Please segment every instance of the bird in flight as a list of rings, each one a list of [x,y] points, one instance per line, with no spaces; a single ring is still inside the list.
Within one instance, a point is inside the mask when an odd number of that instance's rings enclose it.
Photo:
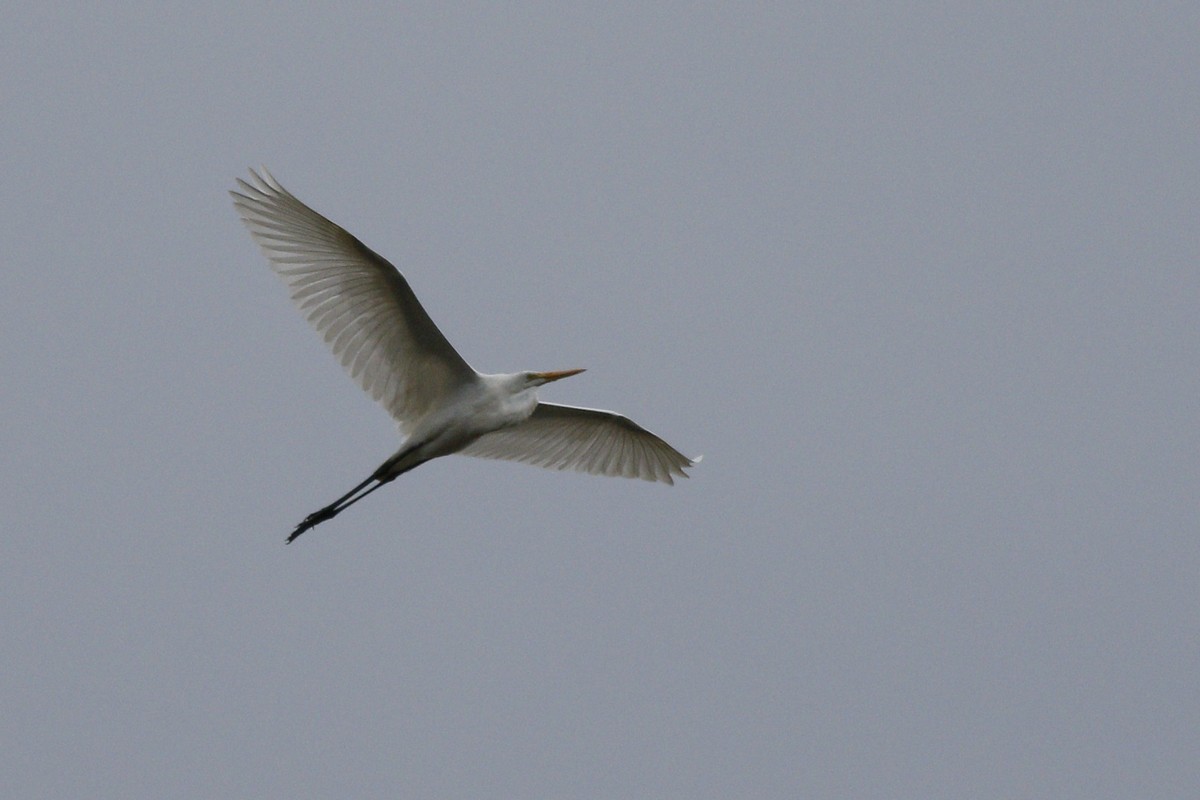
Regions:
[[[477,457],[511,460],[549,468],[673,483],[673,476],[688,477],[684,469],[697,463],[626,417],[615,412],[540,402],[536,395],[537,388],[585,370],[488,374],[476,372],[459,354],[432,321],[401,272],[342,228],[297,199],[264,169],[261,175],[251,169],[251,181],[239,179],[231,194],[238,213],[309,323],[320,333],[352,378],[394,417],[404,438],[401,447],[366,479],[337,500],[305,517],[287,539],[288,543],[408,471],[432,459],[456,453]]]

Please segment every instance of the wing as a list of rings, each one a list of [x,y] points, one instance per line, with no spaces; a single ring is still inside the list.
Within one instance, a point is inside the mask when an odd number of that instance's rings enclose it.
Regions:
[[[623,415],[607,411],[543,403],[539,403],[530,417],[517,425],[486,434],[458,452],[477,457],[512,460],[553,469],[570,469],[600,475],[628,477],[674,484],[672,475],[688,477],[684,470],[698,462],[683,455],[657,436],[642,428]]]
[[[320,332],[349,374],[406,429],[457,387],[476,378],[476,373],[449,343],[420,304],[405,278],[392,265],[342,228],[316,212],[288,192],[264,169],[261,176],[251,169],[252,183],[237,179],[239,191],[231,191],[234,204],[248,229],[290,291],[291,297],[313,327]]]

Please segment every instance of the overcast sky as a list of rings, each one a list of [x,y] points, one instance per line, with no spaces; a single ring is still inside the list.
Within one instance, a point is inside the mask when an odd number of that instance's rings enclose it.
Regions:
[[[0,279],[3,554],[0,558],[0,780],[6,797],[825,798],[1195,797],[1200,785],[1200,214],[1200,11],[1189,4],[791,4],[747,6],[396,3],[386,12],[345,4],[67,4],[9,3],[0,30]],[[237,219],[226,191],[256,165],[399,266],[458,351],[482,371],[589,369],[542,391],[547,400],[618,409],[704,462],[674,488],[458,457],[426,464],[286,548],[283,539],[303,517],[359,482],[401,443],[390,418],[351,382],[302,318]]]

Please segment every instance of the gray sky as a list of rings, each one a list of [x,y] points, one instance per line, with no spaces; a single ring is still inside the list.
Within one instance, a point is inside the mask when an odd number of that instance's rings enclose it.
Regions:
[[[125,4],[118,10],[30,2],[7,7],[0,35],[0,179],[4,555],[0,560],[0,758],[6,797],[1128,798],[1196,796],[1200,721],[1200,426],[1200,226],[1200,13],[1188,4],[877,6],[806,4],[799,10],[628,5],[403,4],[403,10]],[[295,310],[235,215],[225,191],[257,164],[402,268],[442,329],[471,363],[484,370],[589,368],[542,393],[549,400],[618,409],[705,462],[675,488],[454,457],[424,466],[286,548],[294,524],[362,479],[400,444],[389,417],[356,388]]]

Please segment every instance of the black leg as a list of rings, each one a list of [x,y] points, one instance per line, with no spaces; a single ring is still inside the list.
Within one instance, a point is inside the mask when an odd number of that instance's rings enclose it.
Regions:
[[[395,459],[388,460],[368,478],[332,503],[307,516],[296,528],[285,542],[289,544],[302,534],[319,524],[332,518],[346,508],[352,505],[402,474],[419,465],[422,461],[405,468],[402,472],[390,474],[390,469]]]

